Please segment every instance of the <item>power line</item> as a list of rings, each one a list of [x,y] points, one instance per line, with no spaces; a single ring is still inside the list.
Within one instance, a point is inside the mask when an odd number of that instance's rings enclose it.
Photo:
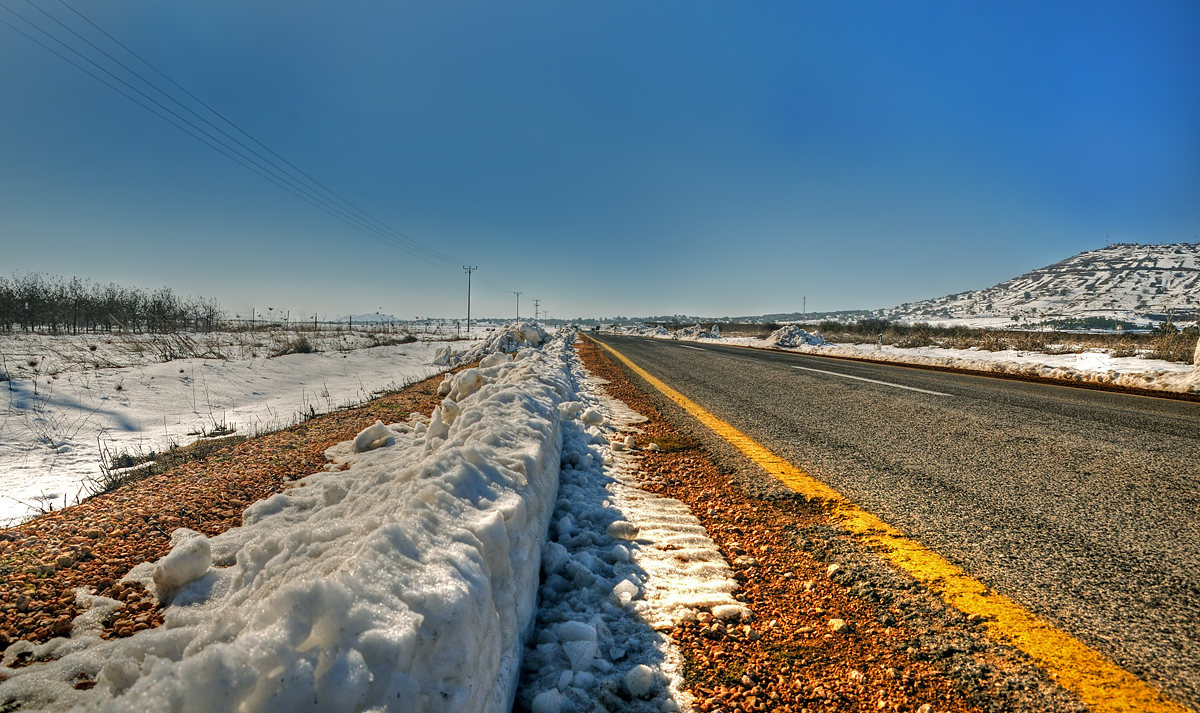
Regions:
[[[175,119],[170,119],[118,87],[6,21],[0,21],[22,35],[144,108],[165,121],[264,178],[310,204],[361,231],[366,232],[363,227],[351,222],[354,217],[335,213],[281,181],[252,160],[242,155],[209,133],[121,78],[4,4],[0,3],[4,9],[95,67]],[[185,128],[177,122],[185,123],[191,130]],[[368,232],[372,237],[380,237]]]
[[[4,3],[0,4],[8,12],[174,118],[169,118],[93,72],[7,21],[0,19],[5,25],[172,125],[302,200],[366,234],[418,258],[449,263],[449,258],[412,240],[392,229],[402,240],[390,235],[300,182],[281,168],[181,102],[30,1],[25,0],[30,5],[174,103],[218,131],[266,164],[254,160],[195,124],[107,69]],[[134,53],[64,2],[63,4],[143,62],[177,86],[175,82]],[[258,144],[263,144],[222,116],[226,122]],[[387,227],[360,209],[354,208],[368,219]],[[354,205],[337,196],[353,209]],[[196,99],[216,114],[221,116],[201,101]],[[192,130],[182,127],[179,122],[187,125]]]
[[[256,168],[243,161],[239,161],[239,157],[228,152],[223,145],[214,145],[193,132],[189,131],[138,100],[118,87],[57,51],[5,20],[0,18],[0,22],[33,42],[106,85],[157,116],[170,123],[207,146],[240,163],[250,170],[255,172]],[[271,180],[270,176],[259,172],[263,177]],[[0,7],[13,12],[7,7],[0,3]],[[286,188],[282,183],[276,184]],[[21,16],[17,15],[20,19],[25,20]]]
[[[492,278],[491,278],[489,274],[482,270],[479,270],[480,273],[491,287],[501,292],[510,293],[513,291],[507,287],[502,285]]]
[[[280,166],[253,149],[215,124],[211,121],[183,103],[128,66],[82,35],[52,15],[42,8],[36,5],[30,0],[25,0],[26,3],[44,15],[52,21],[78,38],[100,53],[120,67],[169,100],[233,142],[250,154],[259,159],[258,162],[224,142],[221,143],[245,158],[253,162],[261,168],[273,170],[276,176],[298,190],[302,191],[307,195],[331,209],[336,211],[343,217],[353,220],[362,224],[359,228],[366,227],[371,230],[378,231],[379,229],[372,226],[361,218],[344,209],[316,191],[302,183]],[[426,257],[437,259],[439,258],[449,261],[449,259],[414,243],[409,247],[429,253]],[[131,54],[166,78],[166,75],[160,72],[151,65],[145,60],[131,51],[122,44],[114,39],[115,42]],[[83,15],[64,3],[63,4],[77,14],[87,20]],[[224,120],[240,132],[241,130],[226,119]],[[204,132],[215,140],[220,141],[206,131]],[[34,24],[27,18],[23,18],[27,23]],[[39,27],[38,29],[49,36],[51,36]],[[88,22],[99,29],[95,24],[88,20]],[[189,95],[195,97],[185,90],[182,90]],[[203,131],[205,130],[199,127],[194,127]],[[62,44],[66,45],[56,38],[54,38]],[[108,33],[104,33],[106,36],[111,37]],[[178,85],[167,77],[172,83]],[[188,122],[190,126],[192,122]],[[247,133],[242,131],[243,134]]]
[[[454,262],[451,258],[423,245],[401,232],[387,225],[336,192],[326,186],[276,152],[204,101],[189,91],[77,10],[64,0],[58,0],[62,5],[70,10],[123,49],[199,104],[305,178],[381,228],[393,234],[410,246],[423,251],[434,257],[450,263]]]

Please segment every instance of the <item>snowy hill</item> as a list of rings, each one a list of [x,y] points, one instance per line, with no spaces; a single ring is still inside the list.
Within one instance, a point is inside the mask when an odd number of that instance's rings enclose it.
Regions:
[[[1092,317],[1098,317],[1147,324],[1165,321],[1170,314],[1177,321],[1194,321],[1200,313],[1200,243],[1163,245],[1119,244],[1097,250],[1085,252],[986,289],[901,305],[882,312],[882,316],[895,320],[987,325]]]

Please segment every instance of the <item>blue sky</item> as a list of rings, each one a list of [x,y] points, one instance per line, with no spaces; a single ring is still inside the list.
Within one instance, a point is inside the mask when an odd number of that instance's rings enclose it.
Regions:
[[[449,259],[422,261],[321,212],[199,143],[2,24],[0,32],[0,273],[38,271],[216,297],[233,312],[272,307],[303,313],[389,312],[402,317],[464,314],[467,264],[480,266],[473,283],[474,315],[510,315],[519,289],[524,314],[538,297],[555,317],[663,314],[743,315],[800,310],[873,308],[984,287],[1106,242],[1195,242],[1200,231],[1200,4],[1193,2],[710,2],[702,0],[539,2],[236,0],[66,0],[73,7],[282,157],[391,227]],[[3,5],[127,76],[36,9],[41,8],[163,87],[170,86],[56,0],[0,0]],[[0,18],[51,44],[9,10]]]

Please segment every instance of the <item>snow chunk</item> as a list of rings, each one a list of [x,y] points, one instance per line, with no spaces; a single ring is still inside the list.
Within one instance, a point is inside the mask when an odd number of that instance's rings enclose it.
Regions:
[[[636,598],[640,590],[638,586],[628,579],[623,580],[613,588],[613,597],[623,606],[629,604],[632,600]]]
[[[605,421],[605,417],[600,412],[593,408],[589,408],[582,413],[580,420],[585,424],[591,426],[597,426],[602,425]]]
[[[461,372],[454,377],[453,386],[448,397],[457,402],[460,402],[483,386],[486,381],[482,373],[478,369],[471,368]]]
[[[585,623],[576,621],[570,621],[561,623],[557,628],[558,635],[564,652],[570,662],[572,671],[581,671],[586,669],[591,663],[597,652],[597,633],[595,627]]]
[[[556,689],[551,689],[538,694],[534,699],[532,705],[532,713],[561,713],[562,708],[565,701],[560,692]]]
[[[568,420],[573,418],[582,411],[584,407],[583,404],[577,401],[571,401],[560,404],[558,408],[560,416],[563,420]]]
[[[655,683],[655,674],[653,669],[643,664],[639,664],[630,669],[625,676],[625,685],[631,695],[638,698],[648,695],[652,690]]]
[[[461,354],[452,354],[447,357],[447,363],[452,366],[472,363],[496,353],[507,354],[517,353],[516,359],[524,358],[522,352],[524,348],[538,348],[550,340],[550,334],[535,324],[522,322],[499,330],[485,342]]]
[[[639,533],[638,526],[630,522],[623,520],[617,520],[608,525],[607,530],[607,534],[612,538],[631,541],[636,540]]]
[[[479,364],[480,368],[489,368],[513,361],[512,356],[507,354],[496,352],[484,357]]]
[[[381,421],[377,420],[373,425],[368,427],[359,433],[353,440],[353,452],[360,453],[386,446],[393,435],[393,431],[386,426]]]
[[[750,618],[751,614],[750,610],[743,606],[731,604],[712,606],[712,615],[716,618],[722,620],[746,619]]]
[[[187,531],[191,536],[182,537],[173,547],[171,551],[154,566],[152,576],[157,589],[158,598],[164,602],[183,586],[203,576],[208,570],[211,563],[211,548],[208,538],[199,533]],[[176,539],[173,532],[172,540]]]
[[[596,641],[597,633],[595,627],[583,622],[575,621],[567,621],[558,625],[557,632],[560,641]]]
[[[689,340],[694,341],[702,339],[720,339],[720,332],[718,327],[714,324],[712,330],[708,330],[697,324],[677,330],[671,334],[671,339],[682,340]]]
[[[447,397],[440,404],[442,417],[446,424],[452,424],[462,411],[457,402]]]

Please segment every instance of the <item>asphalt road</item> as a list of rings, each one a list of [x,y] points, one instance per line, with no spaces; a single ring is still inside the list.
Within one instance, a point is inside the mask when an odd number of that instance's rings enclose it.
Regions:
[[[1200,404],[1064,387],[714,345],[598,335],[644,369],[770,449],[1001,592],[1100,651],[1181,703],[1200,711]]]

